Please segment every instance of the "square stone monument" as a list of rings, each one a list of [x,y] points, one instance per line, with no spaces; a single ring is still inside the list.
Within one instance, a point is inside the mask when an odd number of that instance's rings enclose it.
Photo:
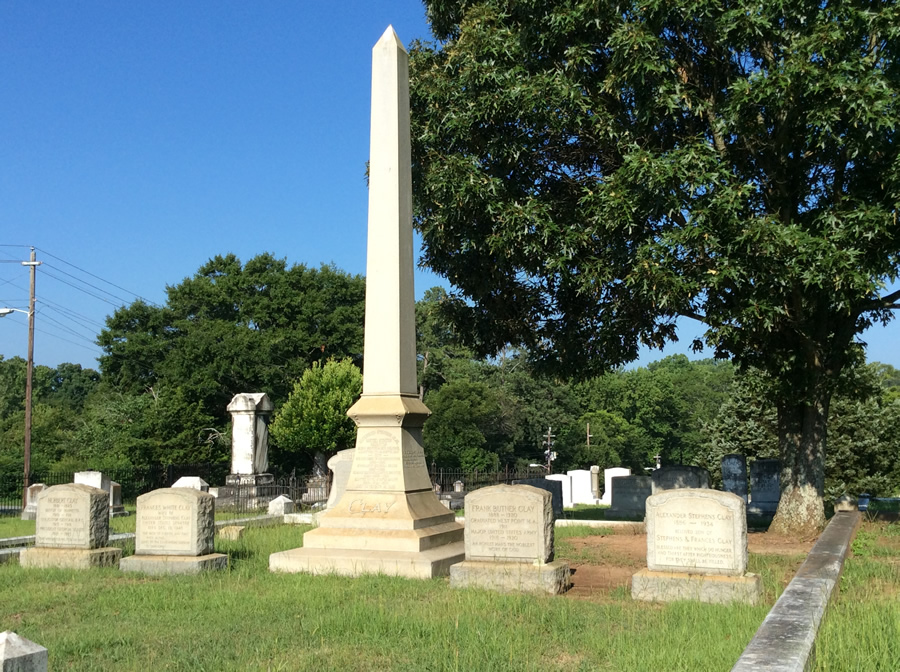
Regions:
[[[631,468],[615,467],[604,470],[604,488],[601,499],[601,504],[610,505],[612,504],[612,479],[616,477],[629,476],[631,475]]]
[[[592,487],[592,472],[589,470],[571,470],[566,473],[571,479],[571,483],[572,491],[571,496],[573,504],[585,504],[592,505],[600,502],[594,495]]]
[[[450,567],[450,583],[453,588],[477,587],[506,592],[520,592],[560,594],[569,586],[570,569],[567,563],[553,560],[554,518],[550,492],[527,485],[499,485],[479,489],[465,497],[466,522],[465,527],[465,561]]]
[[[226,569],[228,565],[228,556],[214,552],[215,523],[214,519],[215,499],[212,495],[190,488],[161,488],[137,497],[137,513],[135,543],[135,555],[121,559],[120,570],[156,574],[191,574],[206,570]]]
[[[26,505],[22,512],[21,517],[22,520],[36,520],[37,510],[37,497],[47,486],[42,483],[29,485],[25,492]]]
[[[390,26],[372,49],[372,100],[369,193],[363,395],[347,412],[358,426],[356,448],[345,492],[335,506],[318,517],[319,527],[304,534],[304,547],[270,555],[270,570],[277,571],[345,574],[381,573],[426,578],[448,574],[450,566],[464,559],[463,528],[433,492],[422,445],[422,427],[430,411],[419,399],[416,378],[415,316],[409,102],[408,55]]]
[[[762,590],[760,576],[747,572],[748,549],[747,544],[746,503],[735,494],[708,489],[675,489],[653,495],[646,500],[647,568],[632,577],[632,598],[638,600],[663,602],[681,600],[693,600],[711,603],[741,602],[755,605],[759,601]]]
[[[5,672],[48,672],[48,649],[22,637],[11,631],[0,632],[0,671]]]
[[[645,503],[652,490],[651,476],[636,476],[620,476],[611,478],[612,505],[605,513],[605,518],[611,520],[642,520],[645,515]]]
[[[557,481],[561,483],[562,490],[563,506],[565,508],[569,508],[573,506],[572,491],[572,478],[567,474],[552,474],[545,477],[549,480]]]
[[[35,547],[23,549],[19,557],[21,566],[26,567],[84,569],[94,567],[118,565],[122,552],[119,548],[107,547],[109,532],[109,492],[83,484],[65,484],[49,487],[39,493],[36,522]]]
[[[268,423],[275,406],[265,393],[241,393],[235,395],[226,407],[232,418],[232,450],[231,473],[225,477],[225,486],[217,489],[218,505],[219,509],[254,509],[265,508],[273,497],[274,476],[268,472]]]

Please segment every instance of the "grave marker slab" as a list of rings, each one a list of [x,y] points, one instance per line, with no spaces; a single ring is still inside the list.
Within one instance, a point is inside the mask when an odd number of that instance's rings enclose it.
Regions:
[[[479,489],[465,497],[465,561],[450,566],[450,586],[459,588],[475,586],[505,592],[532,592],[558,594],[568,587],[570,571],[567,563],[553,560],[554,518],[552,508],[552,497],[549,491],[526,485],[499,485]]]
[[[561,519],[563,515],[562,483],[557,480],[551,480],[544,478],[535,478],[531,479],[521,479],[512,481],[512,485],[529,485],[550,492],[552,500],[552,506],[555,519]]]
[[[721,470],[723,482],[723,489],[740,497],[746,502],[748,502],[748,475],[746,461],[746,457],[741,454],[731,454],[723,456],[721,460]]]
[[[780,476],[781,464],[779,459],[758,459],[750,464],[750,501],[749,510],[753,515],[771,516],[776,513],[781,494],[780,487]]]
[[[709,474],[707,470],[697,466],[679,465],[671,465],[654,470],[651,474],[652,494],[656,494],[668,490],[684,488],[698,488],[702,489],[709,488]]]
[[[687,599],[718,603],[738,601],[756,604],[761,594],[761,582],[758,576],[747,573],[747,544],[746,503],[736,495],[709,489],[674,489],[650,496],[646,501],[647,569],[634,575],[632,581],[632,598],[647,601],[667,601]]]
[[[22,512],[21,517],[22,520],[36,520],[37,510],[37,495],[47,487],[44,483],[37,483],[29,486],[26,490],[26,505]]]
[[[151,574],[195,573],[205,570],[227,568],[228,556],[214,552],[215,525],[214,521],[215,499],[212,495],[190,488],[163,488],[138,496],[135,544],[135,555],[123,559],[120,564],[122,571],[136,571]]]
[[[552,474],[545,477],[548,478],[546,479],[561,482],[562,491],[563,505],[564,508],[569,508],[573,505],[572,492],[572,478],[567,474]]]
[[[612,479],[616,477],[631,476],[631,468],[613,467],[615,468],[604,469],[604,490],[601,499],[601,504],[610,505],[612,504]]]
[[[99,566],[117,565],[122,549],[107,547],[109,532],[109,492],[81,484],[64,484],[47,488],[38,493],[35,540],[35,546],[22,551],[19,557],[21,566],[34,567],[87,568]]]
[[[48,649],[22,637],[11,631],[0,632],[0,671],[5,672],[48,672]]]
[[[606,511],[606,518],[613,520],[632,520],[643,519],[645,514],[645,503],[652,490],[651,476],[636,476],[620,476],[612,478],[612,504],[610,509]]]
[[[572,504],[595,504],[599,502],[594,496],[592,489],[592,474],[590,470],[571,470],[566,473],[571,478],[572,496]]]

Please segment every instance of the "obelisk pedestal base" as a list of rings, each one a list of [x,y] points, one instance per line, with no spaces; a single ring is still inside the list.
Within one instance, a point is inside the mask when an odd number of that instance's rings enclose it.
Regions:
[[[272,554],[269,563],[270,571],[295,573],[300,572],[315,574],[336,574],[346,576],[359,576],[363,574],[382,574],[415,578],[431,578],[449,575],[450,566],[465,559],[464,543],[460,541],[424,551],[414,552],[344,549],[300,548]]]

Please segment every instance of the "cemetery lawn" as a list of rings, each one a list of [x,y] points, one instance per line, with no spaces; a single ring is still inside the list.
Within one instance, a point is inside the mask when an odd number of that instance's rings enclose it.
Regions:
[[[373,576],[356,578],[269,573],[267,566],[269,553],[301,546],[304,526],[248,527],[240,541],[216,540],[216,550],[230,555],[231,567],[226,572],[176,577],[149,577],[110,570],[80,571],[23,569],[14,564],[0,565],[0,631],[9,629],[50,649],[50,669],[93,670],[302,670],[540,670],[717,671],[731,669],[803,556],[779,554],[751,556],[751,569],[764,575],[767,603],[757,607],[679,603],[664,605],[632,602],[626,581],[635,570],[632,550],[644,543],[641,534],[611,535],[608,530],[579,527],[557,529],[557,555],[575,565],[574,587],[565,597],[502,595],[482,590],[451,590],[447,579],[417,580]],[[590,588],[584,581],[590,561],[600,573],[617,568],[624,581]]]
[[[900,669],[900,522],[887,523],[870,520],[862,524],[852,545],[852,555],[845,564],[837,595],[830,606],[816,641],[815,672],[890,671]]]

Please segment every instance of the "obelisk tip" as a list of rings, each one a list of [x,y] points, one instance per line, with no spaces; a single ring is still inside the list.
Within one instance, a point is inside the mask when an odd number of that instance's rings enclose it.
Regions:
[[[407,52],[403,44],[393,28],[390,24],[376,44],[375,47],[384,46],[392,44],[403,51]]]

